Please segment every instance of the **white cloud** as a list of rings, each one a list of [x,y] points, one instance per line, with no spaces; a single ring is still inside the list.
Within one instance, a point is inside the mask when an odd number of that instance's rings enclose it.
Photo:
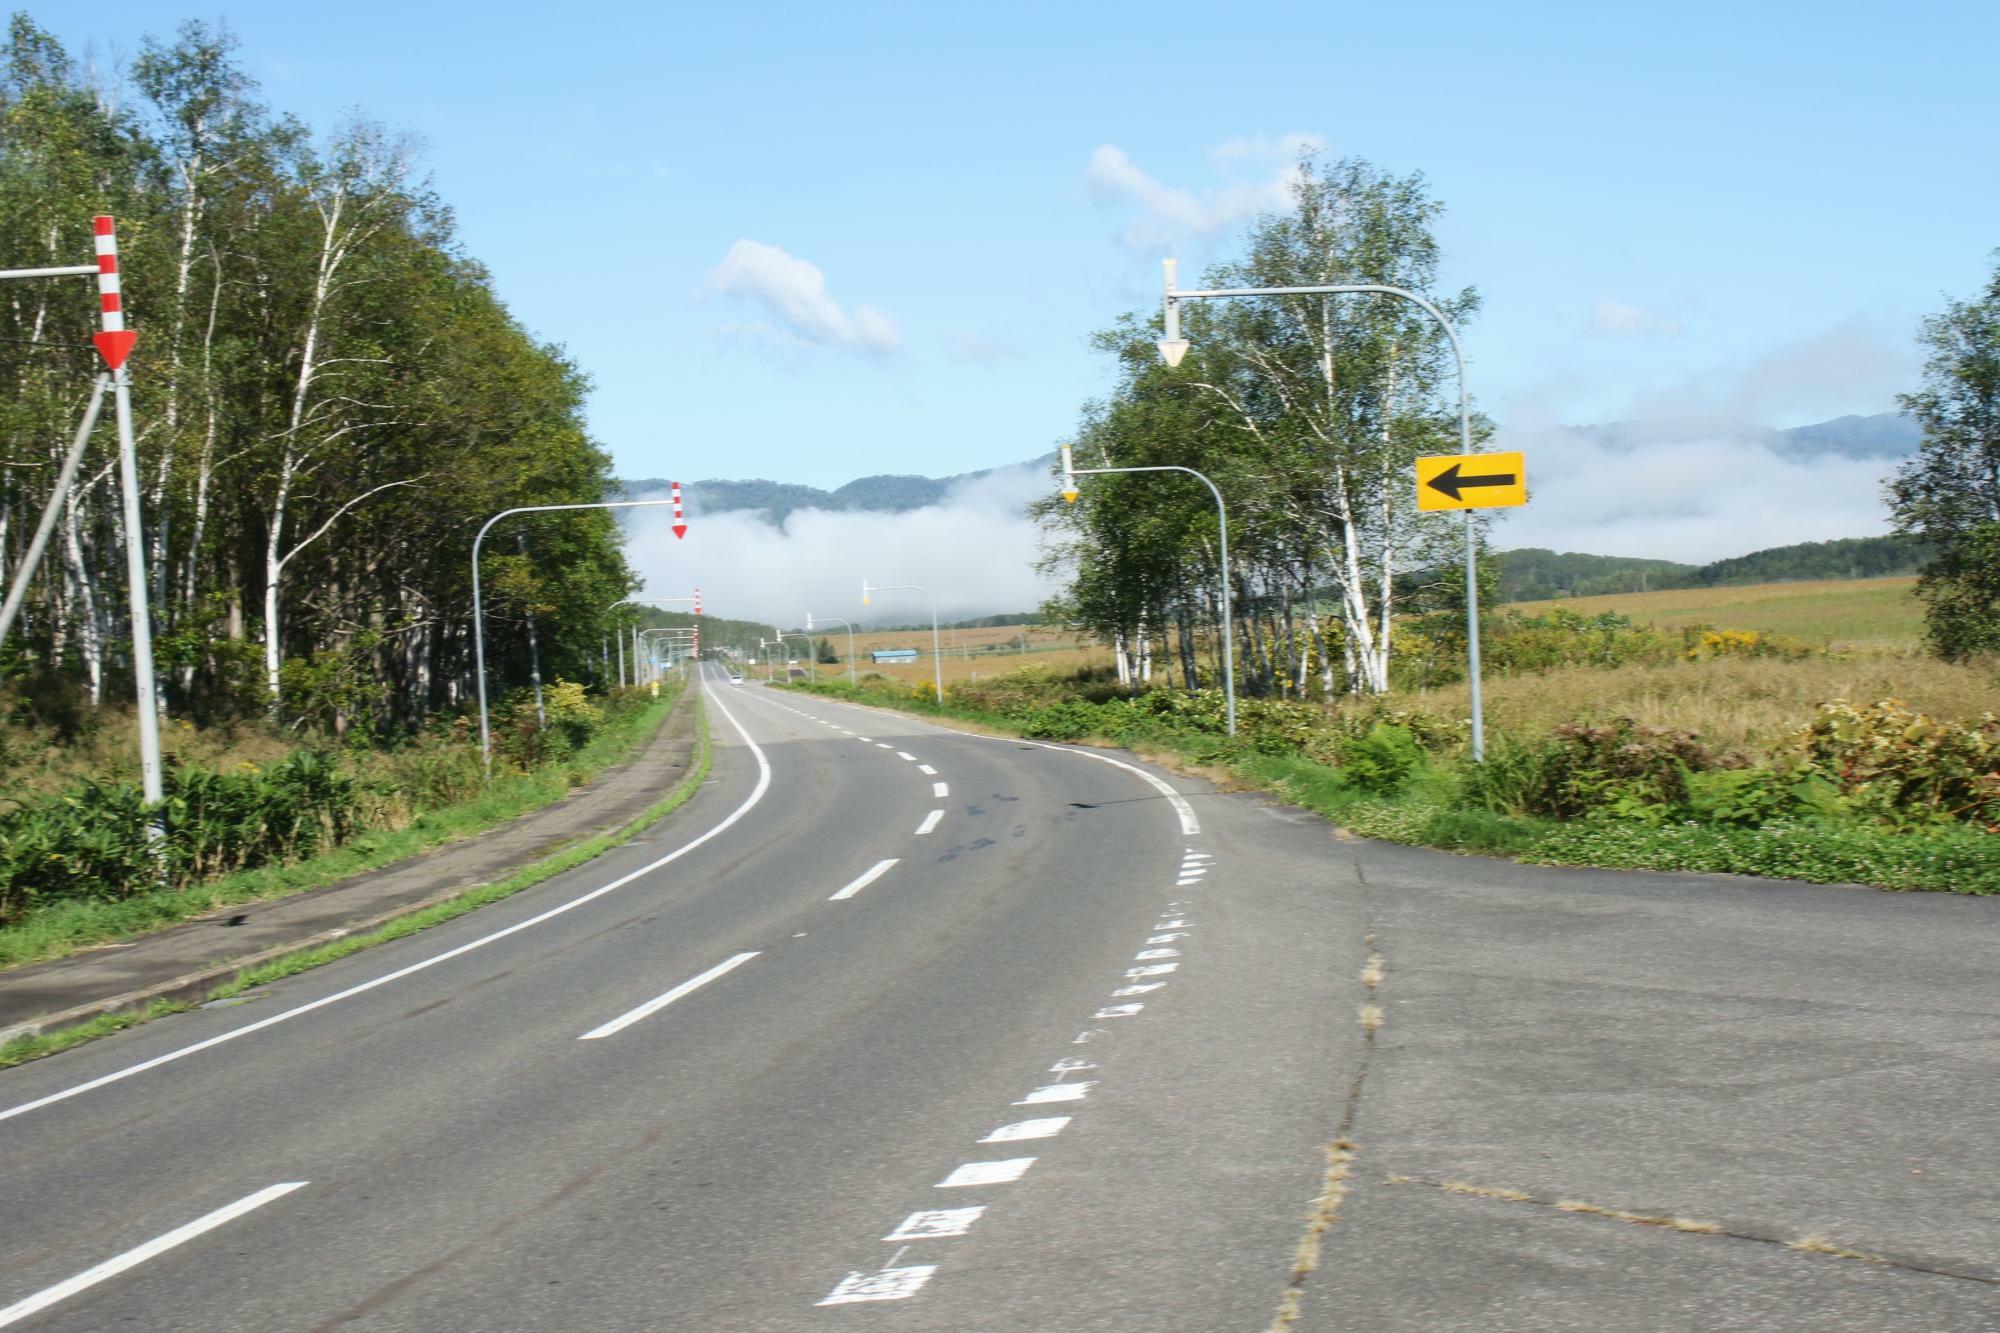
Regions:
[[[750,239],[738,239],[709,276],[710,292],[741,298],[761,307],[776,323],[777,328],[797,341],[882,356],[896,351],[902,342],[895,318],[878,308],[861,304],[846,310],[829,292],[824,274],[817,266],[774,246]]]
[[[708,613],[795,626],[807,612],[870,624],[910,624],[928,620],[928,606],[920,593],[886,593],[865,609],[858,600],[861,581],[923,584],[936,596],[941,620],[1034,610],[1055,589],[1031,568],[1038,554],[1038,530],[1024,512],[1028,502],[1049,493],[1054,483],[1039,467],[1005,468],[954,491],[940,504],[902,514],[809,510],[794,511],[779,530],[755,512],[740,511],[697,517],[684,540],[675,540],[661,509],[627,511],[628,557],[660,596],[676,595],[682,586],[700,586]]]
[[[1623,303],[1608,297],[1600,297],[1594,302],[1586,331],[1593,336],[1616,337],[1678,337],[1684,332],[1681,322],[1674,316]]]
[[[1264,174],[1253,179],[1233,180],[1198,191],[1166,185],[1139,167],[1123,149],[1109,143],[1093,151],[1084,178],[1090,196],[1105,204],[1136,207],[1142,215],[1125,226],[1120,235],[1121,242],[1137,252],[1158,253],[1185,239],[1211,239],[1241,220],[1290,207],[1299,151],[1324,147],[1317,135],[1298,133],[1272,138],[1229,140],[1212,151],[1211,157],[1226,176],[1240,162],[1266,167]]]
[[[1262,135],[1226,140],[1211,150],[1210,157],[1219,169],[1228,171],[1241,161],[1260,162],[1277,159],[1287,164],[1295,162],[1302,153],[1321,153],[1326,147],[1324,137],[1314,133],[1294,132],[1274,138]]]
[[[1700,563],[1780,545],[1884,533],[1888,525],[1880,485],[1893,464],[1882,459],[1781,455],[1755,429],[1622,425],[1617,428],[1502,429],[1495,447],[1525,451],[1531,500],[1495,527],[1493,540],[1498,548],[1534,547]]]
[[[1690,374],[1675,384],[1637,394],[1623,416],[1636,422],[1735,423],[1828,418],[1844,412],[1885,410],[1896,391],[1907,387],[1916,370],[1911,349],[1884,341],[1859,321],[1847,321],[1816,335],[1778,346],[1746,365],[1717,367]]]

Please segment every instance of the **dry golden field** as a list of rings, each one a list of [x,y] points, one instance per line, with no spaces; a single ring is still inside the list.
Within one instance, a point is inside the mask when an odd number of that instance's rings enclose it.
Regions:
[[[1083,665],[1110,665],[1113,657],[1107,648],[1085,642],[1071,632],[1036,626],[1009,626],[941,630],[943,677],[947,683],[969,679],[986,679],[1027,665],[1070,670]],[[859,674],[872,672],[913,685],[933,681],[930,629],[856,632],[854,639]],[[845,675],[848,644],[846,632],[837,627],[814,631],[814,639],[825,637],[842,660],[838,665],[818,664],[820,675]],[[876,665],[869,659],[871,650],[914,647],[921,654],[915,663]]]
[[[1969,720],[2000,711],[2000,662],[1943,663],[1921,652],[1922,616],[1910,576],[1865,580],[1800,582],[1613,595],[1514,605],[1530,616],[1558,604],[1585,615],[1611,611],[1664,628],[1696,624],[1781,635],[1819,645],[1825,651],[1803,659],[1727,658],[1605,670],[1578,668],[1486,680],[1485,693],[1489,729],[1519,735],[1541,735],[1559,721],[1630,717],[1641,723],[1695,730],[1716,744],[1765,749],[1802,727],[1821,703],[1838,700],[1865,703],[1891,698],[1941,718]],[[1463,684],[1404,697],[1410,705],[1446,716],[1463,716],[1470,704]]]
[[[1665,628],[1704,623],[1726,629],[1755,630],[1809,639],[1835,647],[1901,648],[1917,645],[1922,633],[1922,609],[1911,593],[1916,579],[1901,576],[1862,580],[1797,582],[1609,595],[1513,604],[1513,608],[1531,616],[1559,605],[1585,615],[1614,612]]]

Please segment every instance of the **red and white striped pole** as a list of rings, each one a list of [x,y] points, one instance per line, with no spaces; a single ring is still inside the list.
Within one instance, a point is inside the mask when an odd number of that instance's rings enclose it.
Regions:
[[[138,726],[140,735],[143,795],[150,805],[163,800],[163,778],[138,473],[127,361],[136,340],[136,332],[126,329],[115,225],[113,217],[99,214],[94,220],[102,330],[92,338],[112,373],[119,448],[119,459]]]
[[[114,218],[101,214],[93,219],[98,270],[97,279],[101,312],[101,331],[92,338],[107,364],[115,373],[122,370],[136,340],[136,332],[126,329],[123,311],[122,288]]]
[[[685,537],[687,528],[684,517],[681,485],[677,482],[670,482],[671,496],[674,518],[673,531],[678,540]]]

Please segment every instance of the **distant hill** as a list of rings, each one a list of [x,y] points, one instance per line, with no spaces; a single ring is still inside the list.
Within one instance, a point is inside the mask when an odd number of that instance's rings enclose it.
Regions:
[[[1892,535],[1805,543],[1763,550],[1698,566],[1668,562],[1527,548],[1500,553],[1500,601],[1524,601],[1710,586],[1726,586],[1789,581],[1869,578],[1916,573],[1931,555],[1931,548],[1917,538]]]
[[[809,486],[760,479],[742,480],[713,479],[683,484],[684,499],[690,516],[737,511],[762,511],[771,521],[781,523],[794,511],[807,509],[894,513],[907,512],[942,503],[952,490],[1004,471],[1045,469],[1052,455],[1004,468],[987,469],[940,478],[895,474],[880,474],[857,479],[831,491]],[[666,491],[670,483],[664,479],[633,479],[622,483],[628,499]]]
[[[1914,420],[1900,413],[1883,413],[1866,416],[1846,415],[1829,421],[1793,428],[1780,432],[1787,442],[1784,453],[1833,454],[1855,458],[1901,458],[1914,453],[1922,437],[1921,428]]]
[[[885,473],[859,478],[833,490],[763,479],[711,479],[683,484],[684,496],[690,515],[760,510],[770,522],[781,523],[793,512],[806,509],[900,513],[940,504],[953,489],[1004,472],[1047,469],[1053,454],[1009,466],[938,478]],[[1921,432],[1914,422],[1897,412],[1852,416],[1781,430],[1758,426],[1725,428],[1723,434],[1792,458],[1832,455],[1851,458],[1902,458],[1914,452]],[[1674,438],[1684,427],[1615,422],[1567,428],[1613,451],[1634,449]],[[629,479],[622,483],[627,499],[666,492],[667,479]],[[1566,572],[1546,571],[1555,582],[1617,574],[1607,567],[1588,574],[1580,567]],[[1671,562],[1637,561],[1636,565],[1659,566]],[[1635,590],[1634,586],[1600,589],[1609,592]]]

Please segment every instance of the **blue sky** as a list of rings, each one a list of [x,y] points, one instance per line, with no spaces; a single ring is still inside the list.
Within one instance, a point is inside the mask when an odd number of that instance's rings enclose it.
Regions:
[[[1084,345],[1090,331],[1157,298],[1159,256],[1177,253],[1187,274],[1228,253],[1300,136],[1400,171],[1423,170],[1444,202],[1445,286],[1477,285],[1487,305],[1466,336],[1474,396],[1503,423],[1529,425],[1680,414],[1784,425],[1888,407],[1915,372],[1910,337],[1921,315],[1979,286],[2000,235],[2000,98],[1993,90],[2000,7],[1990,4],[1471,5],[1215,4],[814,5],[262,4],[202,13],[179,5],[96,0],[29,9],[73,47],[115,59],[194,13],[228,21],[268,101],[324,129],[352,108],[422,135],[434,180],[513,311],[540,336],[566,345],[596,380],[591,422],[626,476],[765,476],[829,486],[873,472],[951,473],[1035,456],[1062,438],[1109,371]]]

